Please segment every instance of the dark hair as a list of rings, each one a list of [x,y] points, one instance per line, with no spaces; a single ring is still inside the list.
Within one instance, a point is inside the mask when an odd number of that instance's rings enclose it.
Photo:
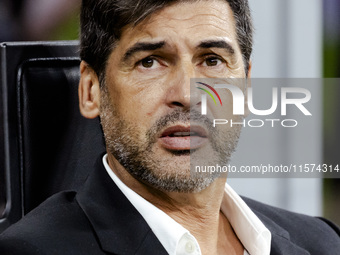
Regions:
[[[116,43],[120,38],[122,30],[125,26],[131,24],[136,25],[154,12],[162,9],[170,4],[182,1],[185,2],[196,0],[83,0],[80,18],[81,28],[81,48],[80,53],[81,59],[85,61],[92,67],[100,78],[105,69],[107,60]],[[248,0],[226,0],[229,4],[234,14],[236,22],[236,30],[238,41],[243,57],[246,73],[248,72],[249,62],[252,50],[253,38],[253,26],[249,7]]]

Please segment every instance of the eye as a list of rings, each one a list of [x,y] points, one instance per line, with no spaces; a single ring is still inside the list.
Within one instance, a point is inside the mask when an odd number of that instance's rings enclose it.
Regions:
[[[146,68],[151,68],[153,66],[154,62],[154,60],[150,58],[145,58],[147,59],[143,59],[141,62],[142,66]]]
[[[215,56],[211,56],[206,58],[205,59],[203,62],[203,66],[209,66],[207,67],[217,66],[225,62],[226,61],[224,61],[221,59]]]
[[[160,65],[159,61],[155,59],[152,57],[149,57],[145,58],[141,60],[137,63],[137,66],[144,69],[153,69],[159,67]]]

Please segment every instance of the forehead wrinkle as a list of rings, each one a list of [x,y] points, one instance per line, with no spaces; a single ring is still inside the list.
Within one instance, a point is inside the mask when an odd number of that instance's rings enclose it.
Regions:
[[[204,26],[211,26],[215,28],[224,32],[225,33],[226,33],[230,34],[230,30],[229,33],[226,28],[227,27],[223,27],[223,28],[217,25],[211,24],[196,24],[191,26],[187,29],[194,28]]]
[[[221,23],[222,26],[229,25],[231,20],[233,26],[234,24],[234,18],[232,17],[231,16],[232,20],[222,18],[217,15],[211,13],[209,14],[203,13],[199,14],[196,14],[193,16],[187,18],[179,17],[181,18],[169,17],[168,17],[163,18],[169,21],[169,22],[173,21],[178,22],[176,21],[183,22],[189,21],[193,20],[198,19],[201,21],[207,22],[208,21],[212,21],[215,23]],[[157,18],[155,18],[153,22],[157,22]],[[164,23],[165,25],[169,25],[169,23],[165,22]],[[147,25],[151,24],[152,23],[148,23]],[[193,22],[196,24],[197,24],[197,22]]]
[[[152,14],[147,18],[135,26],[130,27],[132,30],[135,29],[146,32],[146,26],[152,29],[153,23],[160,23],[162,28],[167,28],[176,29],[178,26],[178,24],[172,25],[171,22],[172,21],[184,22],[197,19],[203,20],[208,18],[212,23],[219,23],[221,27],[227,27],[231,24],[233,29],[235,24],[234,17],[230,8],[229,4],[225,2],[225,8],[221,9],[214,6],[215,5],[210,5],[211,10],[209,10],[209,14],[205,12],[189,14],[191,13],[185,13],[186,16],[191,15],[190,17],[180,16],[182,12],[176,12],[171,8],[174,6],[190,4],[192,2],[188,2],[176,3],[172,5],[164,7],[164,8]],[[196,24],[190,27],[205,25],[213,25],[211,24],[204,24],[198,25],[197,22],[193,22]],[[213,26],[225,32],[224,30],[219,27],[219,25]],[[231,20],[227,19],[228,16]],[[196,1],[199,2],[204,2],[202,1]],[[219,1],[213,1],[216,2],[221,2]],[[217,15],[214,11],[218,13]]]
[[[199,17],[201,22],[194,22],[187,24],[183,24],[187,26],[183,28],[188,30],[191,29],[201,28],[203,26],[208,26],[213,27],[218,30],[224,33],[229,37],[235,38],[236,34],[236,30],[233,16],[231,20],[224,19],[219,17],[219,16],[212,14],[198,14],[192,17]],[[170,29],[174,29],[174,32],[177,32],[176,29],[179,25],[177,24],[171,24],[171,21],[174,21],[185,22],[192,19],[193,18],[179,18],[177,19],[173,18],[168,22],[163,22],[161,28]],[[202,16],[207,16],[212,18],[203,18],[202,20]]]
[[[179,17],[175,17],[180,15],[180,13],[172,11],[172,7],[180,5],[184,6],[193,3],[190,1],[178,2],[165,7],[162,9],[150,15],[149,19],[147,19],[141,22],[142,23],[151,24],[161,18],[169,20],[180,21],[187,21],[192,19],[201,18],[203,17],[201,16],[212,16],[221,20],[224,22],[227,21],[222,18],[230,16],[233,20],[234,18],[233,13],[228,3],[227,2],[218,0],[219,1],[211,1],[214,2],[222,2],[225,4],[225,8],[221,9],[214,6],[215,5],[211,5],[209,6],[210,10],[209,9],[210,13],[203,12],[199,13],[192,13],[193,14],[191,16],[186,18],[181,16]],[[194,2],[203,2],[205,1],[201,1],[198,0]],[[185,13],[186,16],[191,14],[191,13]],[[220,14],[215,14],[214,11],[218,12]]]

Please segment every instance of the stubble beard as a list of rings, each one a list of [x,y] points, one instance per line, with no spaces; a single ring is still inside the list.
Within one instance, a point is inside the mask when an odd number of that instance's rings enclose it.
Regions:
[[[141,134],[146,139],[140,139],[141,136],[137,123],[131,124],[124,120],[117,112],[112,104],[105,84],[101,92],[100,117],[108,152],[112,154],[123,167],[136,179],[156,189],[166,192],[177,192],[188,193],[199,192],[205,189],[219,177],[221,173],[198,173],[193,170],[195,165],[226,165],[228,162],[237,145],[241,129],[235,128],[225,133],[218,132],[217,129],[212,128],[211,121],[204,117],[198,112],[185,110],[178,108],[169,114],[164,116],[155,122],[146,134]],[[194,121],[204,126],[210,134],[211,150],[211,155],[202,154],[199,150],[190,152],[190,160],[183,163],[181,152],[169,152],[169,157],[160,157],[155,150],[155,144],[158,140],[156,135],[159,131],[176,123],[189,123]]]

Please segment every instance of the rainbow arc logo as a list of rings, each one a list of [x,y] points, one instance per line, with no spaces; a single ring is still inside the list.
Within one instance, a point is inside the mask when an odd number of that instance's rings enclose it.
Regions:
[[[200,82],[196,82],[196,83],[204,86],[210,89],[217,97],[222,107],[222,102],[220,97],[216,90],[211,86],[207,84]],[[201,90],[207,93],[213,100],[215,104],[216,106],[217,104],[217,103],[212,93],[208,90],[204,88],[198,87],[196,87],[196,88]]]

